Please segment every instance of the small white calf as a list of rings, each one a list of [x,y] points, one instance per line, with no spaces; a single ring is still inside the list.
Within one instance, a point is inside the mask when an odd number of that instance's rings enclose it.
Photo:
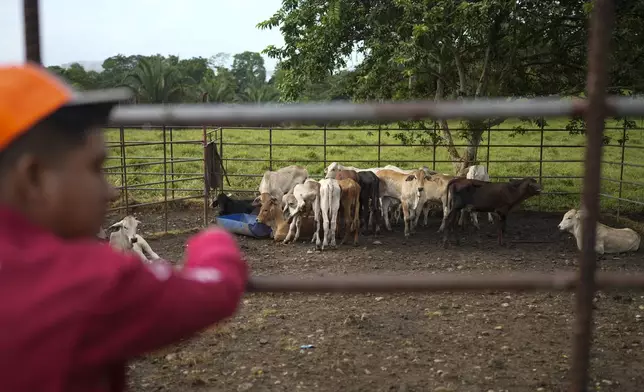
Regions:
[[[138,225],[142,223],[132,216],[128,215],[120,221],[113,224],[109,228],[118,228],[119,230],[110,234],[109,244],[115,249],[124,252],[134,252],[145,262],[150,262],[150,260],[156,260],[160,258],[151,248],[145,239],[140,235],[136,233]],[[146,257],[145,252],[149,255],[150,259]]]
[[[292,193],[285,194],[282,201],[284,218],[289,220],[290,225],[288,234],[282,243],[286,244],[290,241],[296,242],[299,238],[302,222],[302,215],[313,212],[316,226],[316,230],[311,241],[316,243],[318,249],[321,241],[319,237],[320,223],[320,183],[312,179],[308,179],[302,184],[297,184],[294,188]]]
[[[488,173],[486,167],[482,165],[473,165],[468,168],[468,172],[466,174],[466,179],[473,179],[490,182],[490,178]],[[478,221],[478,212],[470,212],[472,222],[476,228],[480,228]],[[461,212],[458,223],[459,226],[462,226],[466,211],[464,208]],[[494,219],[492,213],[488,213],[488,220],[490,224],[494,224]]]
[[[323,222],[324,236],[322,246],[322,250],[329,245],[333,247],[337,247],[336,242],[337,217],[339,211],[341,196],[341,189],[337,180],[327,178],[319,181],[320,185],[320,203]]]
[[[618,229],[610,227],[597,221],[595,250],[598,254],[611,253],[621,253],[638,250],[640,243],[640,236],[633,230],[629,228]],[[580,210],[570,209],[564,216],[558,227],[560,231],[567,231],[574,235],[579,251],[582,247],[582,220],[585,213]]]

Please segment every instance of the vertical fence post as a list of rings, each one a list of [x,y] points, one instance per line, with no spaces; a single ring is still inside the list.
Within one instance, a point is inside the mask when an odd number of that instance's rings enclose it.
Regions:
[[[40,34],[39,11],[39,4],[38,0],[24,0],[23,2],[25,42],[25,48],[26,60],[39,64],[42,64],[40,46]]]
[[[174,183],[175,177],[174,161],[173,136],[173,128],[169,126],[169,132],[170,154],[170,159],[171,183],[171,188],[172,200],[176,199],[175,198],[175,190],[174,192],[175,185],[175,181]]]
[[[599,201],[603,139],[606,118],[608,113],[606,98],[609,81],[609,51],[615,15],[613,0],[594,0],[590,19],[588,47],[587,95],[589,100],[583,114],[587,129],[586,136],[585,165],[581,205],[586,211],[586,216],[582,218],[582,244],[580,254],[579,273],[575,296],[575,310],[576,316],[573,329],[572,363],[570,370],[570,392],[588,392],[591,344],[593,335],[593,301],[596,289],[595,275],[597,262],[594,247],[596,243],[596,226],[600,210]]]
[[[273,164],[273,151],[272,147],[273,143],[273,131],[271,126],[269,129],[269,170],[272,171],[273,169],[272,162]]]
[[[433,145],[432,166],[432,170],[435,171],[436,169],[436,159],[437,143],[437,139],[436,135],[438,130],[438,125],[437,121],[433,121],[434,134],[432,139]]]
[[[206,150],[207,152],[207,127],[203,125],[202,144],[203,168],[204,182],[204,186],[203,203],[204,201],[203,210],[203,220],[204,226],[208,226],[209,204],[209,185],[206,180],[207,164],[208,166]]]
[[[491,134],[491,127],[490,120],[488,120],[488,124],[487,141],[486,161],[487,172],[489,173],[490,171],[489,167],[490,165],[490,154]]]
[[[166,234],[168,231],[168,192],[167,163],[167,146],[166,127],[165,124],[162,128],[163,138],[163,161],[164,195],[164,230]]]
[[[129,215],[129,199],[128,195],[127,174],[126,152],[125,143],[125,139],[124,128],[122,125],[119,129],[119,136],[121,159],[121,163],[123,176],[122,189],[122,195],[124,196],[125,208],[125,215]]]
[[[542,188],[543,185],[542,183],[543,163],[544,138],[544,119],[545,118],[541,117],[540,130],[540,147],[539,170],[539,184]],[[538,201],[538,208],[540,212],[542,209],[542,198],[541,194],[539,194]]]
[[[378,144],[377,157],[378,163],[377,167],[381,167],[381,146],[382,144],[381,139],[381,135],[382,131],[381,128],[381,124],[379,124],[378,127]]]
[[[627,121],[625,118],[623,121],[623,129],[622,138],[621,153],[620,170],[619,185],[618,196],[617,215],[618,220],[621,212],[621,207],[623,187],[624,164],[625,156],[626,135],[627,131]]]
[[[327,165],[327,126],[325,123],[323,130],[323,154],[324,166],[326,169]]]
[[[223,146],[224,128],[222,127],[223,128],[219,128],[219,154],[220,154],[222,169],[224,166],[224,161]],[[226,182],[222,181],[222,187],[221,192],[224,192],[225,187],[225,183]]]

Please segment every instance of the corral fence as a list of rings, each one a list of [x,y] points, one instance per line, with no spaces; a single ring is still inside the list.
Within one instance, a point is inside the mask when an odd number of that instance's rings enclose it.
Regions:
[[[110,210],[128,213],[134,208],[155,205],[163,205],[165,228],[167,233],[168,205],[176,201],[197,200],[204,204],[203,223],[207,225],[212,214],[209,210],[210,201],[220,192],[232,193],[239,197],[255,197],[263,172],[294,164],[306,166],[313,178],[323,178],[323,168],[334,161],[358,167],[381,167],[391,164],[404,168],[425,166],[438,172],[453,173],[454,169],[445,146],[435,139],[429,140],[419,131],[381,125],[356,127],[206,127],[192,128],[171,126],[114,128],[107,130],[109,155],[104,169],[121,194],[118,205]],[[526,202],[526,208],[547,211],[577,207],[583,176],[583,152],[585,145],[584,135],[572,135],[562,122],[551,121],[552,125],[541,119],[537,128],[513,127],[510,119],[504,125],[486,128],[478,148],[478,162],[488,168],[492,182],[531,176],[538,180],[544,190],[535,200]],[[644,131],[642,120],[623,119],[606,125],[600,199],[602,210],[615,212],[618,217],[623,213],[640,213],[644,204],[644,182],[640,181],[644,174]],[[215,143],[222,162],[225,174],[222,188],[211,191],[205,184],[207,160],[204,147],[208,143]],[[468,145],[461,141],[452,145],[460,150]],[[451,127],[451,133],[457,134],[465,129]],[[418,136],[412,142],[406,134]],[[407,139],[403,144],[400,134]]]
[[[574,329],[572,364],[570,371],[570,390],[577,392],[587,391],[588,387],[593,320],[593,301],[596,290],[611,288],[644,290],[644,274],[614,274],[596,273],[595,228],[600,208],[601,168],[605,119],[612,114],[623,117],[644,115],[644,98],[633,99],[607,96],[608,80],[609,47],[615,15],[613,0],[594,0],[592,4],[588,59],[587,100],[534,99],[513,102],[503,99],[467,101],[375,103],[361,104],[325,104],[289,105],[278,107],[243,105],[220,107],[213,105],[154,105],[120,106],[111,113],[110,122],[112,126],[124,126],[148,123],[155,125],[203,126],[203,124],[218,124],[223,127],[245,125],[275,124],[298,121],[310,124],[333,121],[377,121],[383,123],[394,121],[430,118],[438,119],[508,117],[530,116],[539,117],[584,116],[587,127],[583,182],[582,203],[588,212],[583,221],[581,258],[579,274],[552,274],[546,275],[526,274],[522,276],[498,274],[466,277],[460,274],[421,276],[318,277],[307,279],[283,276],[263,277],[251,277],[246,290],[254,292],[359,292],[392,291],[507,290],[576,290],[576,317]],[[38,0],[24,0],[26,59],[41,64]]]

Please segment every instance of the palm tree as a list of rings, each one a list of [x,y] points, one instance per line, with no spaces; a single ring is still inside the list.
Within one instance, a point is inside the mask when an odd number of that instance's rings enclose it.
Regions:
[[[279,98],[279,93],[277,89],[273,86],[265,83],[251,85],[245,88],[243,92],[238,95],[237,100],[239,101],[253,103],[259,103],[275,101]]]
[[[182,75],[176,67],[169,65],[163,58],[141,58],[134,69],[124,80],[123,85],[132,89],[134,93],[137,102],[152,103],[159,103],[178,102],[186,94],[186,90],[192,85],[194,85],[194,81]]]
[[[226,80],[222,78],[207,78],[209,79],[204,79],[198,89],[203,93],[207,93],[209,98],[209,102],[230,102],[234,100],[235,96],[235,86]]]

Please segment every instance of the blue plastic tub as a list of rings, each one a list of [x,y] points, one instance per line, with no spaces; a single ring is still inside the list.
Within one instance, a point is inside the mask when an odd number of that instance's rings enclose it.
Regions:
[[[256,222],[257,216],[243,213],[235,214],[220,216],[216,218],[217,225],[233,233],[259,238],[268,237],[272,230],[269,226]]]

